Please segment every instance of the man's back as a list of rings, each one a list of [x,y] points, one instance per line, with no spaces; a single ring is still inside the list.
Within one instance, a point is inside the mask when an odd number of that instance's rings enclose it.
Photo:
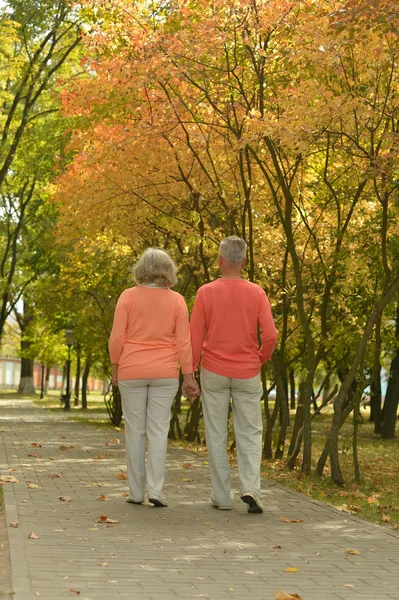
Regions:
[[[194,370],[198,365],[202,354],[202,367],[219,375],[244,379],[256,376],[259,372],[262,364],[271,357],[277,338],[277,331],[274,325],[269,302],[261,287],[242,279],[222,278],[203,286],[198,291],[191,319],[191,331],[193,350]],[[258,325],[262,331],[262,348],[258,351]]]

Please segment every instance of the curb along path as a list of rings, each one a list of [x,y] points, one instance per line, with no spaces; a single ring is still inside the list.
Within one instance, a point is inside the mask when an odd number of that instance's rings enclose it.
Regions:
[[[211,507],[209,501],[210,487],[208,470],[203,457],[180,448],[168,448],[166,487],[169,507],[164,509],[126,504],[127,482],[120,478],[125,469],[123,433],[67,420],[65,413],[55,414],[36,407],[29,401],[0,400],[0,476],[15,477],[20,483],[4,483],[5,523],[16,522],[19,527],[8,527],[14,600],[57,600],[67,598],[86,600],[166,600],[204,598],[211,600],[274,600],[278,590],[297,595],[304,600],[399,600],[399,540],[393,531],[357,519],[273,483],[263,482],[264,515],[249,515],[237,492],[232,511],[219,511]],[[348,548],[361,554],[347,554]],[[32,531],[38,539],[27,538]],[[238,489],[233,475],[233,488]]]

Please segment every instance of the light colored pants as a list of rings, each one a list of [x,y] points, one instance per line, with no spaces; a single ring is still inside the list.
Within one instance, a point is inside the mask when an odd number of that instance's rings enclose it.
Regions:
[[[212,502],[222,508],[227,508],[231,507],[230,484],[230,469],[228,457],[226,450],[228,439],[228,419],[230,396],[232,400],[232,409],[237,455],[237,461],[241,495],[246,492],[252,492],[260,497],[260,468],[262,452],[262,431],[263,427],[260,401],[262,393],[260,376],[247,379],[238,379],[221,376],[201,368],[201,389],[210,473],[213,490],[212,497]]]
[[[119,381],[124,418],[127,470],[129,485],[129,499],[138,502],[144,501],[147,479],[148,497],[161,500],[163,499],[162,491],[164,482],[167,442],[170,420],[170,412],[173,401],[178,389],[178,378],[165,378],[163,379],[136,379]],[[146,435],[148,439],[147,473],[145,467]]]

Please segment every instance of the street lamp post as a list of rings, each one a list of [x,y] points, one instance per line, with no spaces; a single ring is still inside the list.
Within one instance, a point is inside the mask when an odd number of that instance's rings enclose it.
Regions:
[[[64,410],[66,411],[70,410],[70,398],[71,394],[70,389],[70,380],[71,358],[71,349],[74,343],[74,334],[73,330],[67,330],[65,333],[65,342],[68,348],[68,357],[66,365],[67,369],[66,370],[66,392],[64,396]]]
[[[41,388],[40,399],[43,399],[44,397],[44,378],[45,366],[43,363],[41,366]]]

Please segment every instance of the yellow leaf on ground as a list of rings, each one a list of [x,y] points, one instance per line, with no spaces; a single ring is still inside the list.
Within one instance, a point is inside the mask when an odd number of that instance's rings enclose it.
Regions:
[[[293,573],[295,573],[299,571],[299,569],[295,567],[289,567],[285,569],[284,572]]]
[[[17,522],[11,522],[7,525],[10,527],[14,527],[15,528],[19,527],[19,523]]]
[[[115,524],[119,523],[119,520],[111,518],[106,515],[101,515],[97,518],[97,522],[104,523],[108,523]]]
[[[124,480],[128,480],[128,477],[126,473],[125,472],[121,472],[113,475],[119,479]]]
[[[295,594],[291,594],[287,593],[282,590],[276,593],[276,600],[304,600],[299,595]]]
[[[58,496],[59,500],[66,502],[72,502],[72,498],[68,496]]]
[[[0,479],[0,483],[1,485],[5,483],[19,483],[20,481],[16,478],[13,476],[2,476]]]
[[[33,532],[31,532],[28,534],[28,538],[31,539],[39,539],[39,537]]]
[[[360,555],[361,553],[360,551],[353,549],[348,549],[344,552],[346,552],[346,554],[355,555]]]
[[[38,489],[40,486],[36,484],[32,483],[29,482],[28,484],[27,482],[26,486],[30,489]]]
[[[183,478],[182,476],[181,481],[186,482],[191,482],[193,481],[192,478],[184,477]]]
[[[283,522],[288,523],[300,523],[304,521],[301,519],[289,519],[283,516],[280,516],[280,518]]]

